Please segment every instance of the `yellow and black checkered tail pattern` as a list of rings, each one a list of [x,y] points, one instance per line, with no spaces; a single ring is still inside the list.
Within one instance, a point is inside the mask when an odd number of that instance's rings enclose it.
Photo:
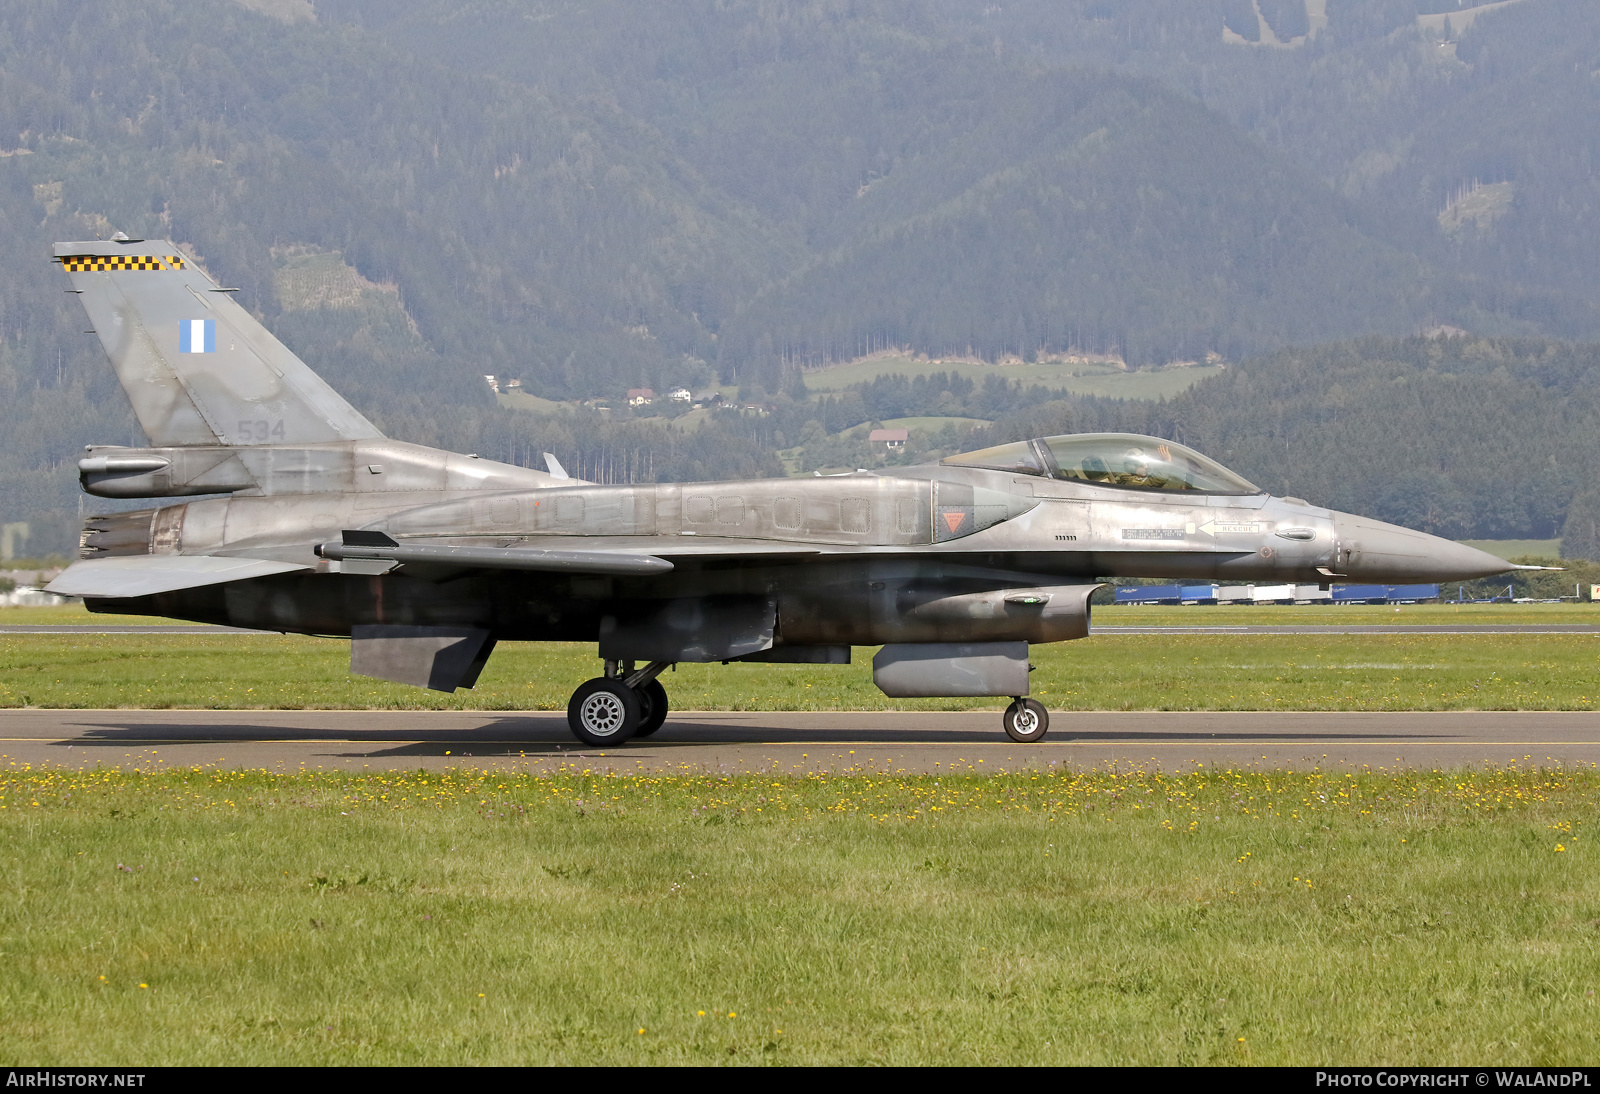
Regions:
[[[82,255],[62,257],[61,261],[68,272],[94,272],[180,270],[185,266],[181,256],[128,255]]]

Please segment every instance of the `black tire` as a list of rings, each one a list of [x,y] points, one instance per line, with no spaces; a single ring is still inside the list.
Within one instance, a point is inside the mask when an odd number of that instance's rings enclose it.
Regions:
[[[633,736],[641,720],[641,705],[637,694],[619,680],[601,677],[589,680],[575,691],[568,705],[569,727],[575,736],[588,745],[596,747],[620,746]]]
[[[1018,743],[1032,743],[1040,740],[1046,735],[1049,725],[1049,713],[1042,704],[1030,698],[1016,698],[1003,714],[1003,722],[1006,734]]]
[[[653,679],[635,691],[641,705],[641,716],[639,724],[632,735],[636,738],[646,737],[657,731],[663,725],[669,710],[669,700],[665,689],[659,680]]]

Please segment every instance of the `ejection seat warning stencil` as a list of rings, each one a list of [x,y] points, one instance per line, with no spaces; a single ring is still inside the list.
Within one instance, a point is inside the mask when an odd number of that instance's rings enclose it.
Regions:
[[[215,320],[204,319],[179,321],[179,352],[184,353],[208,353],[215,352]]]

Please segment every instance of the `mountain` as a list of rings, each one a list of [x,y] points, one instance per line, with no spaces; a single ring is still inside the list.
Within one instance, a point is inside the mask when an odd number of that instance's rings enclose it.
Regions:
[[[1450,276],[1364,232],[1356,211],[1322,182],[1204,109],[1147,81],[1109,80],[1101,73],[1048,72],[978,80],[991,105],[978,131],[941,143],[869,185],[830,233],[838,241],[809,265],[760,294],[726,326],[723,353],[756,360],[761,349],[804,362],[846,359],[885,345],[906,345],[929,353],[1032,357],[1042,351],[1120,352],[1131,364],[1148,365],[1218,353],[1231,360],[1275,346],[1368,331],[1409,332],[1439,310]],[[978,88],[946,87],[953,96]]]
[[[125,232],[175,238],[383,428],[412,440],[535,458],[546,443],[622,476],[775,473],[776,420],[680,435],[662,426],[520,417],[494,405],[482,375],[513,376],[546,398],[613,397],[630,387],[739,383],[755,398],[799,391],[798,368],[885,347],[995,359],[1068,349],[1116,350],[1133,363],[1258,356],[1290,368],[1285,347],[1449,325],[1488,337],[1600,337],[1597,70],[1600,10],[1579,0],[1527,0],[1465,15],[1442,0],[1192,0],[855,0],[688,0],[671,6],[589,0],[11,0],[0,12],[0,208],[14,238],[0,276],[0,521],[33,524],[29,550],[66,548],[79,515],[72,464],[82,443],[139,439],[100,354],[46,263],[50,241]]]

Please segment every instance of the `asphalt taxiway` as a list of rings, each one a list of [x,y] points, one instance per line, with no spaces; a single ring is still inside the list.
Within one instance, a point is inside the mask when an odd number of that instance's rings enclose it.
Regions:
[[[0,767],[35,766],[154,768],[202,765],[234,768],[372,770],[488,766],[535,770],[581,767],[618,770],[804,771],[861,768],[914,772],[1014,770],[1025,765],[1124,766],[1185,770],[1195,767],[1450,768],[1471,765],[1600,765],[1600,712],[1389,712],[1325,713],[1225,712],[1055,712],[1049,736],[1034,745],[1017,745],[1002,734],[998,712],[676,712],[655,736],[610,749],[586,748],[570,737],[563,712],[26,710],[0,710]]]
[[[1335,622],[1323,624],[1215,625],[1171,626],[1095,625],[1092,634],[1105,636],[1130,635],[1258,634],[1263,635],[1338,634],[1440,634],[1463,635],[1500,634],[1600,634],[1600,624],[1584,623],[1523,624],[1352,624]],[[274,632],[200,624],[80,624],[60,625],[38,624],[0,624],[0,635],[14,634],[245,635],[278,634]]]

